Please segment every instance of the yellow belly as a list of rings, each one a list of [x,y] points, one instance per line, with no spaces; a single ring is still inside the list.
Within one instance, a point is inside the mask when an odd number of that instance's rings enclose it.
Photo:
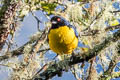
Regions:
[[[56,53],[60,55],[65,54],[71,54],[73,50],[77,47],[78,43],[78,38],[76,37],[73,29],[66,26],[62,26],[64,27],[60,27],[55,29],[51,29],[48,36],[49,40],[49,45],[51,50],[52,50]]]

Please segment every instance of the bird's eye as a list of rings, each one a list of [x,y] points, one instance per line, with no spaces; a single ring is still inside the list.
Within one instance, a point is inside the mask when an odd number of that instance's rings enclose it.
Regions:
[[[58,22],[62,20],[60,19],[59,17],[57,20]]]

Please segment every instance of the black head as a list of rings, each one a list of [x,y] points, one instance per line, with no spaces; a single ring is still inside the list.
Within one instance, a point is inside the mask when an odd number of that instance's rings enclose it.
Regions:
[[[67,21],[63,18],[59,16],[55,16],[51,18],[52,28],[57,28],[63,26],[65,26],[67,23]]]

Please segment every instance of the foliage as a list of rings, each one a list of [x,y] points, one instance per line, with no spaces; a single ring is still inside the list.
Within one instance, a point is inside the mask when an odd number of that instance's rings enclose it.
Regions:
[[[42,3],[41,1],[41,8],[45,11],[46,11],[48,15],[49,15],[53,14],[55,9],[57,5],[56,3]]]
[[[64,71],[68,72],[68,71],[72,73],[77,80],[111,80],[109,79],[120,77],[119,68],[118,68],[118,72],[115,71],[116,67],[119,67],[117,64],[119,63],[120,59],[120,44],[119,46],[120,40],[120,12],[120,4],[119,0],[78,0],[75,2],[72,0],[37,0],[1,0],[0,3],[0,52],[1,50],[0,59],[0,66],[2,70],[1,71],[7,70],[6,71],[6,73],[8,73],[10,79],[16,80],[29,79],[48,79],[53,77],[57,74],[61,78],[63,73],[64,75]],[[49,20],[52,15],[59,15],[63,17],[69,21],[72,25],[76,26],[77,30],[79,34],[79,41],[86,47],[82,47],[78,46],[78,48],[74,51],[75,55],[70,55],[68,58],[61,61],[57,58],[53,59],[49,59],[53,54],[55,55],[49,48],[48,42],[47,41],[47,37],[49,26],[52,26],[47,22],[42,21],[44,20],[39,19],[37,15],[34,13],[38,11],[41,11],[44,16],[41,16],[41,14],[38,14],[42,17],[46,16],[45,17]],[[16,46],[15,39],[14,39],[18,32],[17,30],[21,28],[19,24],[23,22],[28,14],[30,14],[35,18],[37,26],[32,27],[34,28],[37,27],[38,31],[30,37],[28,42],[27,42],[21,46]],[[45,26],[43,30],[39,29],[44,22]],[[47,55],[51,55],[48,58]],[[7,69],[4,68],[7,67]],[[1,67],[4,66],[3,68]]]

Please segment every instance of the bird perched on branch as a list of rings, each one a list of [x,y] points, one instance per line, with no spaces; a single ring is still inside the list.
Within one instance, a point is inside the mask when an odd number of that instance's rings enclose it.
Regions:
[[[78,34],[75,27],[72,25],[62,17],[58,16],[55,16],[51,18],[52,27],[50,29],[48,34],[48,38],[49,42],[48,40],[51,51],[52,50],[59,55],[67,54],[71,54],[74,49],[78,46]]]

